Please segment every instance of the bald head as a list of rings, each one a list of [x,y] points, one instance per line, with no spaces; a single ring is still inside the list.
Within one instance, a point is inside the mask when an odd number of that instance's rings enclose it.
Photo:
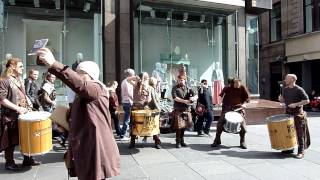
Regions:
[[[294,85],[297,80],[297,76],[294,74],[287,74],[285,78],[285,81],[286,85],[291,86],[289,85]]]

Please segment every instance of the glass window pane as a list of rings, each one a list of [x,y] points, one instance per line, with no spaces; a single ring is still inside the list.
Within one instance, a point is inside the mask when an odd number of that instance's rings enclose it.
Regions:
[[[306,32],[311,32],[313,29],[313,17],[312,13],[313,15],[312,9],[313,9],[311,5],[310,6],[306,6],[305,9],[305,28]]]
[[[235,36],[235,23],[234,18],[228,22],[224,15],[203,14],[202,12],[192,11],[185,11],[181,10],[160,8],[150,6],[155,12],[155,17],[143,14],[135,16],[135,48],[135,64],[136,72],[145,71],[152,75],[152,72],[156,69],[156,64],[160,64],[167,67],[165,71],[165,78],[167,82],[166,90],[166,97],[171,97],[171,89],[175,82],[182,63],[186,70],[186,74],[188,77],[187,82],[191,87],[196,89],[202,79],[206,79],[212,87],[213,81],[218,80],[224,81],[231,71],[233,76],[236,75]],[[227,50],[226,41],[229,34],[231,39],[228,39],[228,52]],[[168,11],[172,11],[172,16],[168,18]],[[227,31],[225,26],[230,26]],[[138,9],[136,14],[139,14]],[[141,24],[138,23],[141,19]],[[229,65],[229,58],[231,63]]]
[[[273,10],[271,10],[270,15],[270,38],[271,42],[280,40],[281,38],[281,4],[279,3],[273,6]]]
[[[258,80],[259,74],[259,41],[258,36],[259,38],[258,31],[258,18],[255,16],[247,16],[247,67],[247,85],[248,89],[251,94],[259,94],[259,78]]]

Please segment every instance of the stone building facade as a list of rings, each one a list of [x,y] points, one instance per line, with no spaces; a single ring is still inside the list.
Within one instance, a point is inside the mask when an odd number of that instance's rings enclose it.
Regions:
[[[315,67],[320,65],[319,62],[320,57],[319,54],[319,33],[315,26],[319,26],[319,13],[317,17],[315,17],[315,10],[309,10],[312,9],[319,9],[310,7],[320,6],[315,1],[301,0],[273,0],[273,10],[263,13],[259,16],[260,50],[260,94],[262,98],[269,98],[276,100],[280,91],[280,83],[282,83],[283,76],[288,73],[295,73],[298,77],[298,84],[304,88],[305,88],[308,93],[311,89],[319,89],[320,84],[316,77],[319,77],[319,74]],[[271,37],[274,29],[274,24],[272,24],[273,15],[275,8],[280,8],[280,23],[280,37],[276,40],[272,41]],[[310,23],[313,28],[310,28]],[[310,15],[312,18],[310,21]]]

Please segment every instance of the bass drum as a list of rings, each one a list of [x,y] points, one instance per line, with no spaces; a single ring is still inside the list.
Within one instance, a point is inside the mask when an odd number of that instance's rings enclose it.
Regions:
[[[52,123],[50,119],[49,118],[51,114],[47,112],[41,111],[36,111],[32,112],[29,112],[25,114],[19,116],[19,122],[18,120],[19,130],[19,140],[21,153],[27,156],[41,155],[44,154],[48,152],[52,149]]]
[[[293,148],[297,145],[297,141],[296,132],[294,124],[294,120],[292,116],[285,114],[280,114],[282,115],[277,115],[269,117],[266,119],[268,128],[269,136],[272,148],[278,150],[288,150]]]
[[[132,134],[138,136],[151,136],[160,134],[159,122],[160,120],[160,112],[157,110],[134,110],[136,111],[132,111],[133,122],[132,129]]]

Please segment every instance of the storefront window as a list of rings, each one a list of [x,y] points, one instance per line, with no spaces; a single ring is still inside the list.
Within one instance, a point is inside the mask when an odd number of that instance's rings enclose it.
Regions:
[[[28,52],[30,51],[34,41],[40,39],[49,38],[47,48],[51,49],[56,59],[65,64],[71,66],[78,59],[79,61],[90,60],[97,62],[100,67],[100,75],[103,71],[102,60],[102,48],[101,50],[102,38],[101,31],[102,27],[100,2],[96,1],[74,4],[68,1],[63,1],[67,3],[65,5],[62,0],[61,3],[40,3],[38,8],[35,8],[33,1],[27,2],[16,1],[16,4],[5,3],[4,23],[3,42],[4,45],[1,53],[3,58],[8,53],[23,60],[25,67],[24,79],[30,69],[35,69],[40,71],[38,83],[42,84],[44,77],[41,75],[46,72],[48,68],[36,65],[36,56],[28,56]],[[57,98],[58,103],[66,103],[65,85],[61,81],[56,80]],[[17,11],[23,7],[27,14]],[[103,76],[101,75],[101,81]]]
[[[234,75],[236,66],[235,24],[235,18],[230,18],[224,14],[216,14],[204,13],[200,11],[186,10],[182,8],[177,9],[173,8],[161,8],[154,6],[140,4],[136,11],[135,21],[135,70],[138,72],[145,71],[150,74],[161,64],[165,73],[165,78],[168,83],[166,97],[171,97],[170,93],[171,89],[174,84],[178,74],[178,70],[182,63],[185,67],[187,72],[189,86],[195,87],[199,85],[201,79],[205,79],[212,83],[216,80],[225,81],[230,75]],[[229,61],[234,63],[228,64]]]
[[[247,16],[247,21],[246,19],[247,25],[246,24],[247,32],[247,36],[246,34],[247,40],[247,48],[246,46],[247,54],[247,85],[248,89],[251,94],[259,94],[259,43],[258,24],[258,20],[257,16]]]

